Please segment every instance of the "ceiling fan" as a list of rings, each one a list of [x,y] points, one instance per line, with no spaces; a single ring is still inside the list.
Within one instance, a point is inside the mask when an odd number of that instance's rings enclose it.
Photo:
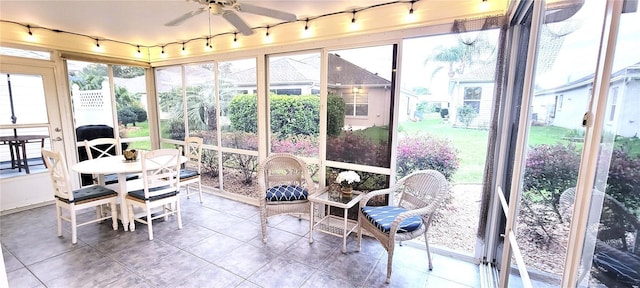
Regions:
[[[179,17],[165,24],[165,26],[177,26],[188,19],[208,10],[215,15],[220,15],[227,21],[235,27],[238,31],[244,35],[249,35],[253,34],[252,29],[239,16],[235,11],[250,13],[288,21],[297,21],[297,16],[293,14],[268,8],[247,4],[242,4],[235,0],[216,1],[214,0],[186,0],[206,5],[206,7],[202,7],[196,10],[186,13]]]

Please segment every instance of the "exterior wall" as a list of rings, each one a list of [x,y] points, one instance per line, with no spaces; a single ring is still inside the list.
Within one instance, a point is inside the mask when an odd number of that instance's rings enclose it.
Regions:
[[[452,98],[449,109],[449,121],[455,126],[463,126],[463,124],[457,120],[457,109],[463,106],[464,102],[464,89],[467,87],[478,87],[482,88],[479,112],[476,118],[471,123],[469,127],[472,128],[477,128],[484,129],[488,128],[490,122],[494,91],[494,82],[462,82],[455,85]]]
[[[345,128],[351,128],[355,130],[373,126],[379,126],[388,125],[390,121],[390,90],[385,88],[366,88],[368,95],[368,116],[345,116]],[[342,90],[341,95],[348,95],[351,93],[349,89]]]
[[[574,89],[544,94],[536,95],[532,101],[534,107],[534,111],[538,111],[538,119],[550,125],[571,129],[581,129],[582,119],[583,115],[587,111],[590,85],[583,85]],[[555,116],[553,113],[553,107],[556,96],[561,96],[555,108]]]
[[[418,103],[418,99],[405,93],[404,94],[401,90],[400,94],[400,98],[398,112],[398,119],[399,123],[414,119],[414,114]]]
[[[640,123],[640,115],[639,111],[640,105],[640,79],[634,79],[625,83],[627,85],[623,87],[620,92],[621,101],[618,102],[618,118],[616,122],[617,124],[616,131],[617,129],[617,135],[628,137],[640,137],[640,125],[632,125],[632,123]]]

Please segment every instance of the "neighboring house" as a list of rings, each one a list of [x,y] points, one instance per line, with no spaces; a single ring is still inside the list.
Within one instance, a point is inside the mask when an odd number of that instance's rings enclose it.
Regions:
[[[381,126],[390,124],[391,98],[391,81],[358,66],[346,60],[335,54],[328,54],[328,94],[341,96],[345,102],[345,128],[360,129],[373,126]],[[319,72],[320,68],[320,55],[315,55],[307,58],[297,60],[293,58],[283,57],[269,63],[269,88],[271,93],[283,95],[315,95],[320,94]],[[235,89],[242,93],[256,93],[256,72],[254,68],[232,73],[227,80],[235,84]],[[401,93],[399,122],[407,121],[413,116],[419,98],[413,93],[403,90]]]
[[[487,129],[490,124],[494,93],[494,85],[495,63],[491,63],[479,67],[464,74],[451,79],[453,87],[452,99],[450,103],[449,112],[449,120],[453,126],[464,126],[461,122],[457,120],[457,110],[465,105],[468,105],[474,108],[477,114],[469,126],[471,128]]]
[[[550,125],[571,129],[582,129],[582,117],[588,109],[589,99],[592,94],[593,79],[594,75],[592,74],[558,87],[535,92],[532,103],[533,109],[532,116],[533,120],[541,124]],[[640,106],[640,62],[612,73],[610,81],[605,120],[605,131],[615,131],[616,135],[627,137],[638,137],[640,133],[639,125],[618,125],[624,123],[640,123],[640,115],[638,111]]]

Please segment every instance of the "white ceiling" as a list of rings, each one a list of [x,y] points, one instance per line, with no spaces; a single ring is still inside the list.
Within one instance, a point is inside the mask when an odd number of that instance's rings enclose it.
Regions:
[[[168,27],[164,24],[188,12],[196,10],[203,5],[192,1],[178,0],[119,0],[115,1],[91,0],[57,1],[0,0],[0,19],[3,20],[77,33],[103,39],[116,40],[145,46],[149,46],[209,36],[209,13],[201,13],[175,27]],[[381,3],[393,2],[393,0],[314,1],[310,0],[274,0],[270,1],[248,0],[238,0],[239,4],[245,3],[293,13],[300,19],[310,18],[324,14],[361,8]],[[251,27],[271,25],[284,21],[276,19],[240,12],[239,16]],[[211,15],[211,35],[236,31],[236,29],[218,15]]]

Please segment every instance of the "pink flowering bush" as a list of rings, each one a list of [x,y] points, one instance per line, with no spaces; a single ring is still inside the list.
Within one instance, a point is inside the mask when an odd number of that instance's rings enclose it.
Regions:
[[[319,153],[319,149],[318,136],[297,135],[299,136],[295,136],[290,136],[283,139],[277,139],[276,137],[272,137],[271,146],[271,151],[274,153],[291,153],[299,156],[310,157],[317,157]]]
[[[400,139],[397,150],[397,174],[399,179],[415,171],[420,170],[432,169],[440,172],[444,175],[446,179],[450,181],[452,177],[458,169],[459,165],[458,151],[453,146],[451,142],[447,139],[437,138],[427,135],[419,135],[415,136],[407,136]]]

